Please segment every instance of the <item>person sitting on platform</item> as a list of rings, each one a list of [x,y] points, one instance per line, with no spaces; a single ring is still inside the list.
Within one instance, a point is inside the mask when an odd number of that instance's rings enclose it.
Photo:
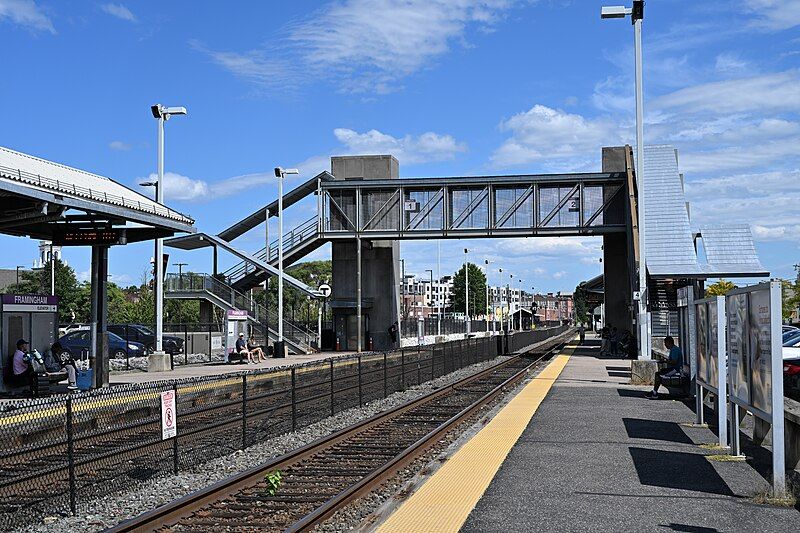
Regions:
[[[28,353],[29,348],[27,340],[21,339],[16,342],[16,350],[13,355],[12,360],[12,371],[10,377],[10,385],[18,387],[30,386],[34,372]]]
[[[235,344],[235,348],[234,352],[240,356],[240,361],[244,362],[246,356],[248,358],[247,363],[251,362],[248,348],[244,337],[244,333],[239,333],[239,336]]]
[[[256,344],[254,340],[250,337],[247,342],[248,356],[250,361],[257,363],[265,361],[266,357],[261,347]]]
[[[68,379],[68,390],[77,390],[76,378],[77,374],[76,363],[71,353],[64,350],[62,346],[59,342],[55,342],[51,346],[50,350],[52,357],[56,359],[62,369],[66,370]]]
[[[658,390],[662,383],[662,378],[667,377],[680,376],[683,368],[683,355],[682,351],[675,343],[673,337],[667,336],[664,340],[664,346],[669,352],[669,356],[666,362],[666,367],[657,371],[654,377],[654,387],[652,391],[645,396],[649,399],[658,399]]]

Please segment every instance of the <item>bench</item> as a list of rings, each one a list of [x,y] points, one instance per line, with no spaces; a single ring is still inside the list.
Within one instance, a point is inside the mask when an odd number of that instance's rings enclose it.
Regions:
[[[683,365],[682,369],[680,373],[672,376],[661,376],[662,384],[669,392],[670,396],[687,397],[690,395],[690,371],[687,365]]]

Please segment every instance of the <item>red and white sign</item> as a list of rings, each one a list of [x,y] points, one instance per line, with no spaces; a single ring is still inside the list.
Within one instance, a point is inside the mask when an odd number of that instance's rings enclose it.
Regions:
[[[177,433],[176,418],[176,408],[175,391],[173,390],[161,392],[161,412],[162,434],[162,440],[176,437]]]

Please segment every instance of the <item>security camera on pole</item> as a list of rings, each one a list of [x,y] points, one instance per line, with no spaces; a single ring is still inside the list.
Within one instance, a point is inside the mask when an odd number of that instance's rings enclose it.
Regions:
[[[284,275],[283,262],[283,182],[286,175],[296,175],[300,172],[296,169],[284,169],[281,167],[275,167],[274,172],[278,182],[278,267],[279,272],[278,281],[278,340],[274,346],[274,357],[285,357],[286,351],[286,347],[283,335],[283,280]]]
[[[155,245],[154,272],[155,326],[155,352],[148,357],[148,371],[165,371],[170,369],[170,362],[163,350],[163,287],[164,275],[163,252],[163,240],[158,238]],[[156,202],[162,205],[164,189],[163,179],[164,169],[164,124],[172,115],[187,115],[186,107],[166,107],[161,104],[151,106],[152,116],[158,120],[157,173]]]
[[[644,0],[634,0],[631,8],[620,6],[601,7],[601,19],[624,18],[630,15],[634,30],[635,72],[636,115],[636,137],[637,151],[635,161],[638,193],[637,197],[638,211],[639,268],[638,315],[639,339],[640,349],[639,358],[643,360],[651,360],[651,344],[648,313],[647,308],[647,278],[645,240],[645,204],[644,175],[643,110],[642,51],[641,35],[644,10]]]

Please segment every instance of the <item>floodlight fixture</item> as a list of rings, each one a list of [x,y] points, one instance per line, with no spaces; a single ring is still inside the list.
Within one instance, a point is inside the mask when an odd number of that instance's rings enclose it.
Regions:
[[[624,18],[632,13],[632,10],[623,6],[603,6],[601,9],[601,19]]]

